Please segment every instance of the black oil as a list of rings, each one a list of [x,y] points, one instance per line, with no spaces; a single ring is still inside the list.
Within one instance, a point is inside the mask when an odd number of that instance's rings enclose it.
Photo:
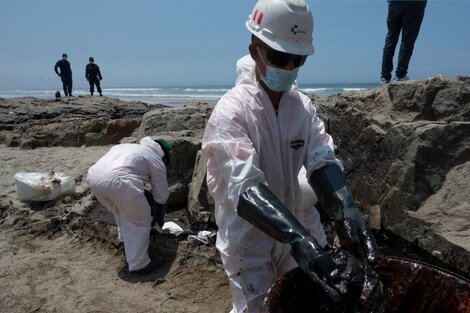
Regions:
[[[470,274],[463,271],[444,262],[427,251],[418,246],[417,244],[409,242],[394,234],[385,230],[375,231],[373,233],[379,247],[381,255],[386,256],[392,256],[412,260],[424,263],[443,269],[457,275],[461,276],[466,279],[470,280]]]
[[[347,253],[346,259],[342,256],[345,252],[335,248],[330,256],[338,265],[338,260],[342,263],[339,267],[348,292],[342,293],[343,299],[340,303],[332,303],[331,299],[298,268],[294,269],[278,279],[267,294],[262,312],[275,313],[328,312],[341,313],[470,313],[470,280],[445,269],[434,266],[428,263],[441,261],[425,253],[393,238],[391,246],[392,238],[379,235],[377,236],[382,254],[378,265],[374,267],[366,266]],[[401,257],[391,256],[386,254],[400,254]],[[426,260],[428,264],[421,262]],[[361,274],[365,277],[361,280]]]

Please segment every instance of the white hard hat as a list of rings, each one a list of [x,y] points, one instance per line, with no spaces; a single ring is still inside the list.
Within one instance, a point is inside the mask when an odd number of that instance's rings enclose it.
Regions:
[[[311,55],[314,51],[312,33],[313,35],[313,18],[310,9],[304,0],[259,0],[256,4],[245,25],[249,31],[273,49],[279,51],[299,55]]]

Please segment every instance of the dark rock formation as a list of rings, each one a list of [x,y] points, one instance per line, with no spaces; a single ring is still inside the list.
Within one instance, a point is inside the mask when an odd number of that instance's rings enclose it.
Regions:
[[[60,98],[56,100],[44,100],[33,98],[7,99],[0,99],[0,143],[13,147],[29,148],[57,146],[70,146],[75,147],[85,145],[104,145],[117,143],[124,137],[130,136],[139,125],[143,114],[151,108],[142,102],[127,102],[104,97],[88,97],[80,96],[74,97]]]
[[[200,230],[201,229],[206,229],[216,227],[214,211],[214,202],[208,191],[207,182],[206,184],[207,160],[200,150],[197,155],[188,197],[188,203],[187,207],[190,218],[191,219],[193,228]]]
[[[467,174],[470,164],[470,78],[451,79],[436,77],[428,80],[393,83],[382,88],[356,93],[350,93],[314,99],[317,107],[335,140],[338,156],[344,163],[349,183],[358,204],[364,212],[380,218],[382,227],[426,250],[465,272],[470,273],[470,187],[470,178]]]
[[[137,134],[138,139],[147,136],[152,136],[152,138],[163,138],[169,140],[173,145],[174,156],[168,173],[171,192],[169,203],[169,209],[187,208],[189,187],[192,178],[197,154],[201,147],[201,143],[204,129],[206,122],[212,111],[213,105],[202,103],[193,103],[180,108],[155,109],[150,111],[145,114]],[[198,223],[194,218],[193,223]]]
[[[205,125],[213,109],[213,105],[202,103],[192,103],[179,108],[165,108],[153,110],[145,114],[138,135],[142,137],[159,133],[170,133],[168,134],[183,132],[186,137],[193,137],[201,139],[203,134]]]

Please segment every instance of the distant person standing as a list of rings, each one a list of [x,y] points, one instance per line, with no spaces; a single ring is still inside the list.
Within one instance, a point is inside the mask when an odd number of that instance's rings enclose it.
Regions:
[[[100,86],[100,81],[102,80],[102,76],[98,65],[94,63],[94,59],[95,58],[91,57],[89,59],[89,63],[86,67],[85,76],[89,83],[90,87],[90,92],[93,97],[94,89],[94,85],[96,85],[96,88],[100,95],[101,97],[102,95],[102,90]]]
[[[402,37],[400,47],[398,58],[398,64],[395,72],[396,76],[393,80],[404,81],[409,79],[407,75],[409,63],[413,52],[415,42],[417,38],[424,15],[427,0],[411,1],[406,1],[388,0],[388,11],[387,24],[388,32],[386,36],[385,45],[383,51],[382,63],[381,80],[381,84],[390,83],[391,79],[391,73],[393,69],[393,59],[400,32]]]
[[[61,79],[65,96],[72,96],[72,72],[70,64],[68,60],[67,61],[68,57],[66,53],[62,53],[62,59],[58,61],[55,65],[54,70],[59,77],[61,77]],[[57,70],[60,69],[60,72]]]

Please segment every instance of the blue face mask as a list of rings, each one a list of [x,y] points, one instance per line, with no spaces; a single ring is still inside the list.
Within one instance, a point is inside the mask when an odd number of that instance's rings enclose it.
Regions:
[[[295,70],[290,71],[283,69],[273,67],[265,64],[261,56],[261,54],[258,47],[258,52],[260,53],[260,57],[261,61],[265,67],[266,71],[264,75],[261,75],[261,79],[267,86],[271,90],[276,92],[280,92],[285,91],[290,89],[297,78],[299,67],[294,69]]]

